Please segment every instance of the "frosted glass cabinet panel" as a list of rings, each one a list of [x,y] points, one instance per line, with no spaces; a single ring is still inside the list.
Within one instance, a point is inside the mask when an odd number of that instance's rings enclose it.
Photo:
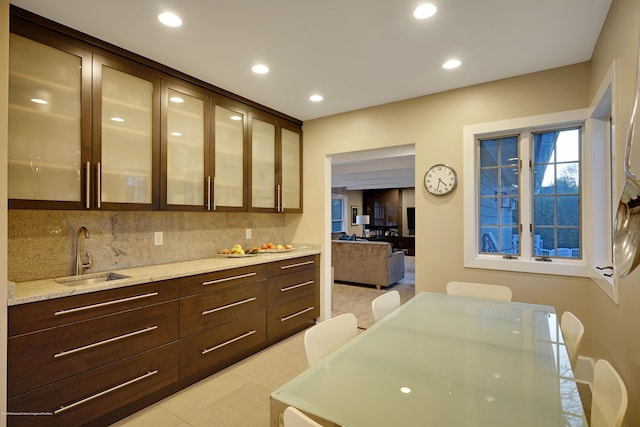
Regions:
[[[84,180],[86,169],[82,151],[82,135],[89,130],[88,115],[84,117],[82,111],[82,102],[90,102],[90,87],[83,87],[82,71],[90,62],[90,54],[57,48],[11,33],[9,54],[8,157],[8,198],[15,200],[26,200],[71,202],[68,207],[82,207],[84,203]],[[83,126],[83,116],[88,122]]]
[[[280,193],[282,210],[301,210],[301,133],[283,127],[281,133],[281,182]]]
[[[245,151],[244,144],[245,114],[217,105],[214,112],[215,118],[214,134],[215,142],[215,170],[213,200],[214,200],[212,210],[225,207],[243,208],[245,204],[244,159]]]
[[[100,203],[125,203],[152,204],[153,160],[153,96],[154,88],[152,82],[106,66],[102,64],[101,127],[101,157],[99,173],[101,173],[100,189]]]
[[[275,195],[276,177],[275,171],[276,149],[276,125],[253,117],[251,129],[251,207],[256,208],[275,209],[276,205]]]
[[[210,192],[207,188],[207,199],[205,203],[205,145],[208,139],[205,128],[206,110],[208,103],[208,97],[169,88],[164,103],[166,107],[166,126],[163,130],[166,149],[166,205],[195,206],[199,209],[207,208],[210,203]]]

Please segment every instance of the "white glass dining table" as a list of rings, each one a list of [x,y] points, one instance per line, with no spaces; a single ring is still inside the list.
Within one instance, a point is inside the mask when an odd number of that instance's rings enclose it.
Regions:
[[[278,426],[281,412],[288,406],[293,406],[315,417],[327,426],[362,427],[389,426],[496,427],[501,426],[518,427],[588,426],[554,308],[550,306],[490,300],[422,292],[325,358],[273,392],[271,396],[271,426]]]

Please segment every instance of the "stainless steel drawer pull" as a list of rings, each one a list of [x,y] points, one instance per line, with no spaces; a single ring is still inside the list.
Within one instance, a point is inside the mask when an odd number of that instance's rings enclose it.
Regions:
[[[285,269],[293,268],[308,265],[313,264],[316,262],[312,260],[311,261],[307,261],[299,263],[282,266],[280,268],[284,270]]]
[[[201,284],[204,286],[219,283],[237,279],[249,277],[257,275],[256,274],[256,272],[251,272],[249,273],[227,277],[210,281],[204,282]]]
[[[302,283],[290,286],[280,289],[281,292],[285,292],[291,290],[301,287],[309,285],[314,284],[314,282],[315,281],[311,280]]]
[[[92,348],[96,347],[130,337],[138,335],[149,332],[158,328],[158,326],[152,326],[136,331],[97,342],[70,350],[61,352],[54,355],[54,358],[65,356]]]
[[[203,350],[202,353],[203,355],[210,352],[218,349],[225,346],[256,333],[256,330],[251,330],[246,333],[227,341],[220,344],[211,348]]]
[[[285,317],[280,318],[281,322],[282,322],[286,321],[290,319],[298,316],[310,311],[314,309],[316,307],[311,306],[310,307]]]
[[[146,374],[140,376],[131,380],[108,389],[66,406],[62,406],[58,409],[54,411],[54,414],[58,414],[72,408],[85,403],[114,391],[132,384],[154,375],[158,373],[158,369],[153,371],[150,371]]]
[[[78,307],[70,309],[61,310],[54,313],[54,315],[58,315],[67,314],[75,312],[106,306],[120,303],[127,302],[150,297],[157,296],[159,292],[153,292],[144,294],[105,302],[91,305]]]
[[[206,315],[215,312],[230,308],[236,306],[250,302],[254,301],[258,298],[256,297],[252,297],[244,300],[239,301],[229,304],[212,309],[208,310],[202,312],[202,315]]]

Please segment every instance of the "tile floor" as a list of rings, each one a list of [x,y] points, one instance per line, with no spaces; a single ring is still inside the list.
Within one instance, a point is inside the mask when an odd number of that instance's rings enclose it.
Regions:
[[[269,427],[270,393],[307,368],[303,342],[304,332],[300,332],[181,391],[118,422],[113,426],[122,426],[185,427],[189,426],[226,427]]]

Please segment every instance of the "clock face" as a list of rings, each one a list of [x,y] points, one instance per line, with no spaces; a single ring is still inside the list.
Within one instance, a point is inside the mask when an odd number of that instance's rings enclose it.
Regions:
[[[436,164],[429,168],[424,177],[424,183],[425,187],[431,194],[438,195],[444,195],[448,194],[454,190],[457,184],[457,176],[453,168],[443,164]]]

